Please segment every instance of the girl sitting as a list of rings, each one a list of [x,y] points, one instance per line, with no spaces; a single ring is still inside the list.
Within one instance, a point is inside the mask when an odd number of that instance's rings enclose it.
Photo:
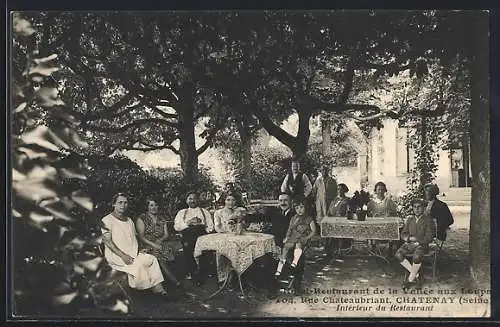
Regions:
[[[305,197],[299,196],[293,200],[293,203],[296,214],[291,219],[285,239],[281,258],[278,264],[277,270],[275,274],[276,277],[280,276],[283,267],[286,261],[288,253],[293,249],[293,259],[291,265],[292,274],[300,259],[307,242],[316,234],[316,225],[311,215],[306,213],[307,201]]]

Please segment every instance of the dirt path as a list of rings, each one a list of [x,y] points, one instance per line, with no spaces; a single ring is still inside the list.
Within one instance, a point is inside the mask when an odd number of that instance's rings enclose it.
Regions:
[[[249,292],[249,304],[235,291],[227,291],[216,298],[205,302],[198,300],[207,296],[217,288],[213,277],[202,287],[195,287],[188,281],[184,281],[188,292],[194,296],[187,296],[175,302],[165,302],[160,299],[141,293],[133,293],[135,301],[133,317],[174,319],[263,317],[354,317],[387,316],[411,317],[426,316],[461,317],[489,315],[489,305],[483,302],[489,300],[489,295],[469,294],[460,294],[462,289],[468,287],[466,268],[468,241],[468,229],[455,229],[450,231],[439,266],[437,280],[433,282],[429,280],[431,274],[427,271],[423,289],[434,294],[403,294],[401,287],[403,268],[393,262],[389,265],[377,258],[346,258],[342,260],[328,259],[321,248],[312,249],[307,255],[306,268],[303,285],[309,293],[301,297],[280,296],[274,300],[267,299],[264,293]],[[340,298],[347,299],[363,299],[374,302],[380,302],[380,298],[389,303],[377,308],[380,303],[362,303],[355,311],[348,307],[355,304],[339,304]],[[328,294],[333,289],[348,290],[368,293],[369,295],[351,295]],[[389,289],[396,290],[397,294],[389,294]],[[385,294],[374,294],[377,289]],[[424,303],[411,303],[411,301],[423,301]],[[477,303],[462,303],[470,300]],[[455,291],[457,294],[443,294]],[[382,306],[387,310],[380,311]]]

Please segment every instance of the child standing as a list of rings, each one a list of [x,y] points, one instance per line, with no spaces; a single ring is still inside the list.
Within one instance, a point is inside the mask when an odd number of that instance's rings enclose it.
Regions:
[[[298,196],[297,198],[294,198],[293,203],[296,213],[291,219],[286,236],[283,242],[284,244],[281,258],[278,264],[277,270],[275,274],[276,277],[280,276],[283,267],[286,261],[289,251],[293,250],[293,259],[291,265],[292,275],[294,269],[297,265],[299,260],[308,241],[310,239],[316,234],[316,225],[312,217],[308,214],[306,214],[306,210],[307,202],[306,198],[302,196]]]

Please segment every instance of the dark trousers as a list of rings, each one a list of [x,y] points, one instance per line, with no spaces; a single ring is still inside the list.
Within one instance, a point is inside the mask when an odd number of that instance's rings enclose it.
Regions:
[[[194,276],[197,271],[197,265],[193,255],[196,242],[198,237],[206,234],[205,227],[204,225],[194,225],[196,226],[191,226],[181,231],[183,251],[186,262],[186,268],[187,272]]]
[[[305,265],[305,252],[303,252],[299,260],[295,269],[295,278],[294,287],[295,291],[300,291],[303,278],[304,271]],[[289,264],[293,261],[293,252],[295,251],[289,251],[287,257],[287,264],[289,268]]]
[[[247,275],[251,282],[268,290],[272,290],[274,286],[274,275],[276,271],[279,260],[274,259],[271,255],[265,255],[255,261],[251,271]],[[303,253],[294,271],[295,275],[294,287],[295,291],[300,291],[301,289],[305,265],[305,257]],[[288,277],[290,270],[290,265],[293,259],[293,251],[289,251],[287,257],[287,263],[283,268],[281,276],[285,278]]]

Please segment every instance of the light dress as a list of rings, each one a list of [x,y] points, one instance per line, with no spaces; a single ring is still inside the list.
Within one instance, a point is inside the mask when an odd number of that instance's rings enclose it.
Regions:
[[[103,233],[111,233],[111,238],[113,242],[121,251],[134,258],[134,262],[129,265],[125,264],[122,258],[106,247],[104,252],[105,258],[110,266],[114,269],[124,272],[128,274],[128,281],[131,288],[142,290],[150,288],[164,281],[158,261],[153,255],[142,253],[138,253],[138,242],[136,236],[136,230],[133,221],[128,217],[126,221],[122,221],[110,214],[101,219],[105,228],[102,229]]]

